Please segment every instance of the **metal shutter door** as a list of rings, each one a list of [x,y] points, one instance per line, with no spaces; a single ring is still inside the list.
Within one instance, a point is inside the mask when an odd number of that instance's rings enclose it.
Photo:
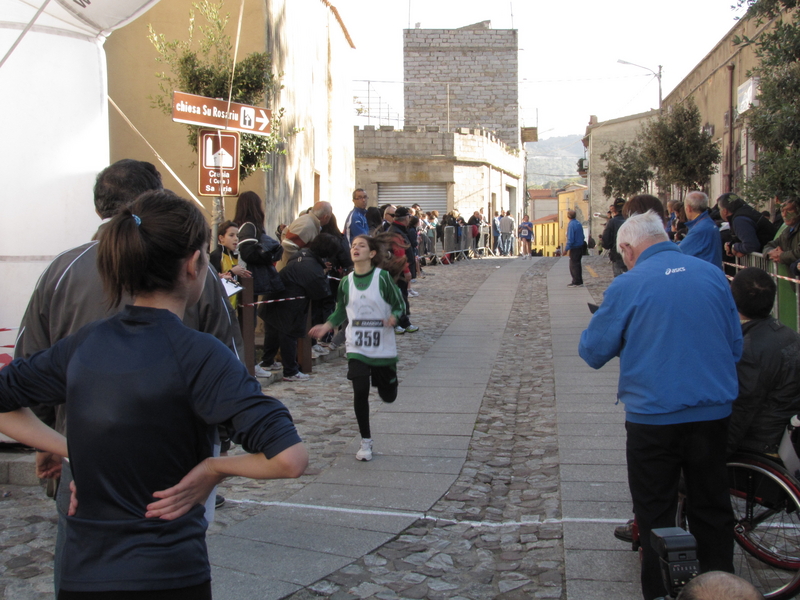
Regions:
[[[378,183],[378,206],[386,204],[402,205],[408,207],[416,203],[426,212],[434,210],[438,210],[441,217],[447,212],[447,183]]]

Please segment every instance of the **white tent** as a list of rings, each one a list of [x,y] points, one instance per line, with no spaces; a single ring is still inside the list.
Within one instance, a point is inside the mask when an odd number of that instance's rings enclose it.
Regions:
[[[60,252],[89,240],[99,224],[99,219],[93,211],[92,190],[96,174],[109,163],[109,144],[106,65],[103,45],[106,35],[142,14],[159,0],[36,0],[30,3],[17,0],[0,0],[0,57],[7,56],[0,69],[0,123],[2,127],[2,167],[0,235],[0,279],[3,283],[0,301],[0,329],[18,326],[37,279],[52,258]],[[13,336],[0,338],[2,345],[13,343]]]

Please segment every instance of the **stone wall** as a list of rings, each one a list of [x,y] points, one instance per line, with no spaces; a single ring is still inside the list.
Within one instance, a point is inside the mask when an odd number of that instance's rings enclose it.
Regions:
[[[406,125],[437,125],[445,131],[460,127],[481,128],[495,132],[500,139],[516,149],[520,147],[518,87],[518,41],[517,30],[490,29],[482,27],[458,29],[404,29],[404,104]]]

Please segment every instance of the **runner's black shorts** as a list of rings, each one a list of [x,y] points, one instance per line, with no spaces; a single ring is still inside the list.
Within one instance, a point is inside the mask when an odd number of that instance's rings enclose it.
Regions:
[[[350,380],[363,377],[371,377],[371,381],[372,387],[376,387],[380,389],[387,389],[398,385],[396,365],[374,366],[368,364],[358,359],[349,359],[347,378]]]

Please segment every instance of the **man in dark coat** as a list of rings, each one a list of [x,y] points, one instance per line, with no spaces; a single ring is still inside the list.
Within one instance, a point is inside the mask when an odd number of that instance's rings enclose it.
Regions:
[[[719,197],[717,202],[721,218],[728,221],[735,239],[725,244],[725,252],[730,256],[741,257],[754,252],[761,252],[764,245],[771,241],[777,231],[771,221],[746,203],[734,193],[725,193]]]
[[[623,198],[617,198],[614,203],[610,206],[610,210],[612,217],[607,223],[602,235],[601,240],[602,247],[608,251],[611,262],[614,277],[617,277],[628,270],[623,260],[616,247],[617,233],[622,224],[625,222],[625,217],[620,213],[625,202]]]
[[[263,359],[264,364],[272,365],[277,352],[280,348],[282,361],[283,377],[284,381],[303,381],[309,379],[310,375],[300,372],[297,360],[297,340],[306,336],[306,322],[310,301],[317,301],[330,296],[331,292],[327,277],[325,259],[334,256],[338,252],[339,242],[332,234],[319,234],[307,247],[299,250],[287,263],[279,274],[285,288],[278,299],[287,299],[283,301],[260,305],[259,315],[265,322],[264,354]]]

